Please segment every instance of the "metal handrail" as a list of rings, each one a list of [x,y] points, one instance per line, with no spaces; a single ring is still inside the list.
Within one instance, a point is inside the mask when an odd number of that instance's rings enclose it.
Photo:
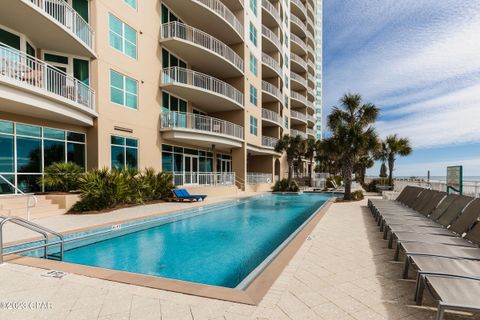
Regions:
[[[7,179],[2,175],[0,173],[0,179],[2,179],[4,181],[17,192],[20,193],[21,196],[27,196],[27,207],[26,205],[27,211],[27,220],[30,220],[30,208],[35,207],[38,202],[38,200],[36,196],[32,194],[27,194],[23,192],[23,191],[13,184]],[[30,206],[30,198],[34,198],[34,202],[33,206]],[[12,195],[15,196],[19,196],[17,195]]]
[[[307,69],[307,62],[302,58],[298,55],[292,52],[291,53],[291,59],[300,65],[305,69]]]
[[[40,234],[43,236],[43,244],[37,245],[29,246],[16,250],[6,253],[9,254],[15,254],[19,253],[33,250],[43,248],[44,254],[44,258],[48,258],[48,247],[56,245],[60,245],[60,259],[63,260],[64,252],[64,238],[61,234],[50,229],[37,224],[19,217],[12,217],[0,216],[0,264],[4,263],[3,258],[4,254],[3,237],[3,228],[6,223],[10,222]],[[59,238],[59,241],[53,242],[49,242],[48,233]],[[23,243],[24,246],[29,243]],[[32,241],[37,243],[38,241]]]
[[[278,113],[268,109],[262,108],[262,119],[270,120],[271,121],[275,122],[281,126],[282,124],[282,117]]]
[[[266,136],[262,136],[262,146],[270,147],[275,148],[276,145],[279,140],[280,139],[272,137]]]
[[[269,39],[270,41],[274,43],[277,48],[280,52],[282,51],[281,48],[282,46],[279,37],[273,32],[268,28],[266,26],[262,25],[262,35]]]
[[[299,0],[291,0],[291,3],[295,4],[305,15],[306,12],[306,6]]]
[[[266,0],[262,0],[262,7],[272,15],[278,24],[279,25],[281,25],[281,19],[279,11],[272,5],[270,1]]]
[[[291,70],[290,75],[291,79],[296,81],[300,83],[306,87],[307,87],[307,79],[303,77],[297,73],[296,73],[292,71]]]
[[[272,183],[273,181],[273,174],[267,173],[262,173],[248,172],[247,175],[247,184],[252,185],[268,183]]]
[[[92,88],[70,75],[57,69],[57,68],[16,49],[8,46],[0,42],[0,78],[4,77],[10,80],[17,81],[25,85],[37,88],[47,93],[56,95],[81,105],[95,112],[95,93]]]
[[[291,32],[290,37],[291,41],[296,42],[297,42],[297,44],[306,50],[306,43],[303,39],[296,35],[292,33]]]
[[[268,82],[264,80],[262,80],[262,90],[266,92],[267,92],[275,97],[282,103],[283,103],[282,95],[280,89]]]
[[[291,110],[291,117],[294,118],[299,119],[297,120],[307,121],[307,117],[306,114],[301,113],[293,110]]]
[[[282,76],[282,68],[278,62],[273,58],[267,54],[263,53],[262,54],[262,63],[268,66],[277,72],[277,73],[281,78]]]
[[[244,65],[244,61],[237,53],[224,43],[209,34],[198,29],[180,22],[176,21],[172,22],[166,23],[161,26],[161,39],[174,38],[179,38],[191,42],[217,54],[229,61],[240,70],[243,71]]]
[[[240,37],[243,39],[244,32],[242,23],[238,19],[227,7],[227,6],[218,0],[192,0],[202,4],[223,18],[223,20],[233,27]]]
[[[295,15],[291,15],[290,19],[293,23],[297,24],[304,32],[307,29],[306,24],[302,21],[296,16]]]

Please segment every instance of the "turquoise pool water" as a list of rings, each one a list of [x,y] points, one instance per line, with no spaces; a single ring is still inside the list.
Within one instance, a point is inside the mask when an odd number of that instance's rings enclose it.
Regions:
[[[261,264],[278,247],[322,206],[332,196],[324,194],[280,195],[272,194],[252,198],[216,208],[207,209],[208,213],[190,217],[75,248],[65,251],[64,261],[79,264],[157,276],[212,285],[235,288]]]

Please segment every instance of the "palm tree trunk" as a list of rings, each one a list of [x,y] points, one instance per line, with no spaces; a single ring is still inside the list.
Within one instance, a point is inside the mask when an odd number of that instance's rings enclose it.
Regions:
[[[292,176],[292,160],[287,160],[288,168],[288,180],[290,183]]]
[[[352,180],[353,162],[351,159],[347,158],[344,162],[343,170],[343,177],[345,190],[344,195],[344,200],[350,201],[351,199],[351,188]]]
[[[311,157],[310,161],[309,174],[309,185],[311,188],[313,183],[312,178],[312,174],[313,164],[313,160]]]
[[[390,158],[388,162],[389,172],[389,184],[392,188],[393,186],[393,177],[394,165],[394,161],[396,160],[391,159]]]

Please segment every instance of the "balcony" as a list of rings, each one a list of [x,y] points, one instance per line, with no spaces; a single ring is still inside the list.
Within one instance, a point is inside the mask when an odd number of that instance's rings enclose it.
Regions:
[[[296,73],[292,71],[290,75],[291,79],[291,86],[292,90],[307,90],[307,79]]]
[[[280,64],[274,59],[270,56],[264,53],[262,55],[262,77],[266,78],[277,77],[283,78],[282,73],[282,68]]]
[[[291,66],[291,70],[297,73],[302,73],[307,72],[307,62],[303,58],[296,54],[292,52],[290,55],[291,61],[290,60]]]
[[[207,112],[214,112],[234,110],[240,110],[244,108],[244,98],[243,93],[227,83],[211,76],[188,69],[177,67],[173,67],[162,70],[162,79],[161,88],[167,90],[171,93],[179,96],[193,103]]]
[[[306,55],[307,53],[307,46],[304,40],[292,33],[290,34],[291,46],[291,52],[292,52],[300,56]]]
[[[307,100],[306,96],[294,91],[291,91],[290,96],[291,100],[291,104],[292,108],[299,107],[304,107],[308,108],[310,104],[312,103]]]
[[[273,28],[277,27],[281,27],[282,23],[282,22],[279,11],[275,8],[269,0],[262,0],[262,23],[268,27]]]
[[[273,33],[270,29],[262,25],[262,51],[266,53],[270,53],[275,51],[282,52],[282,45],[277,35]]]
[[[208,73],[218,77],[228,78],[243,75],[244,60],[228,46],[219,40],[200,30],[179,22],[171,22],[161,25],[160,41],[164,47],[174,52],[181,52],[184,59],[196,67],[199,71]]]
[[[188,13],[184,22],[201,30],[202,30],[218,39],[224,43],[231,44],[243,42],[244,29],[242,24],[231,10],[220,0],[163,0],[162,2],[170,8],[174,12],[188,12]]]
[[[282,127],[282,119],[281,115],[275,112],[268,109],[262,108],[262,117],[263,123],[262,121],[263,126],[267,127],[270,126],[278,126]]]
[[[291,9],[291,13],[302,19],[304,19],[306,18],[307,10],[306,6],[299,0],[292,0],[290,2],[291,6],[290,7]]]
[[[316,134],[315,130],[313,129],[307,128],[307,135],[315,138]]]
[[[316,121],[316,119],[313,115],[307,114],[307,120],[309,125],[314,125]]]
[[[44,62],[15,49],[1,45],[0,50],[0,103],[3,111],[67,123],[89,126],[93,125],[93,120],[97,115],[95,108],[95,93],[89,86],[69,75]]]
[[[244,136],[244,130],[242,126],[223,120],[207,116],[189,113],[175,112],[165,112],[161,114],[160,129],[163,138],[204,147],[211,147],[212,144],[219,148],[234,148],[241,147]]]
[[[306,24],[302,21],[296,16],[292,14],[290,18],[291,24],[290,23],[291,32],[298,36],[302,38],[306,37],[306,32],[307,28]]]
[[[278,88],[270,83],[265,81],[262,81],[262,102],[275,102],[277,101],[283,104],[283,98],[282,94]]]
[[[308,138],[307,137],[307,134],[305,132],[296,130],[295,129],[291,129],[290,131],[290,135],[296,137],[294,136],[299,136],[303,138],[304,139]]]
[[[0,2],[0,18],[1,24],[14,30],[20,33],[26,34],[29,40],[39,47],[54,51],[89,57],[95,57],[94,36],[94,32],[91,26],[64,0],[24,0],[6,1],[4,0]]]
[[[279,139],[272,137],[266,136],[262,136],[262,146],[274,149],[276,145],[277,144]]]
[[[306,114],[301,113],[293,110],[292,109],[290,114],[291,116],[291,121],[292,125],[305,124],[307,124],[307,118]]]

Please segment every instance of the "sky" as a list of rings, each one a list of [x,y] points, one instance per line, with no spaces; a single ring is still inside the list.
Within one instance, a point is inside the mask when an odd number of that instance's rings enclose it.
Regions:
[[[410,156],[397,160],[396,176],[425,176],[430,169],[432,175],[445,175],[447,165],[463,165],[465,176],[480,176],[480,0],[323,0],[323,99],[324,129],[331,106],[338,106],[338,100],[345,93],[360,93],[366,102],[374,103],[381,111],[376,125],[377,131],[382,138],[389,134],[396,133],[411,140],[414,151]],[[379,175],[379,163],[367,173],[371,175]]]

